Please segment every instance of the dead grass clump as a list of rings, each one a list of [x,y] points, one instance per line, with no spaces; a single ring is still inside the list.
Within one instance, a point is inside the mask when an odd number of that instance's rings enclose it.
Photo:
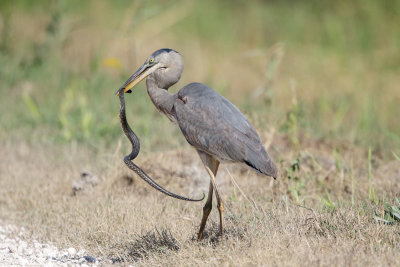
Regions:
[[[200,244],[210,244],[214,246],[218,245],[222,242],[228,242],[226,241],[232,242],[239,241],[243,242],[244,241],[250,244],[251,242],[249,233],[248,224],[244,223],[243,219],[239,219],[239,218],[232,214],[226,214],[225,219],[224,232],[223,236],[220,235],[219,228],[219,221],[209,220],[203,233],[203,238],[200,242]],[[192,237],[191,241],[198,242],[197,238],[197,234]]]
[[[168,253],[168,251],[178,251],[180,248],[178,240],[174,237],[169,229],[165,228],[158,230],[156,227],[155,229],[148,231],[145,233],[136,235],[135,240],[126,244],[122,246],[119,246],[118,250],[122,252],[124,256],[118,257],[113,257],[112,260],[114,262],[136,262],[143,259],[156,255],[162,255]]]

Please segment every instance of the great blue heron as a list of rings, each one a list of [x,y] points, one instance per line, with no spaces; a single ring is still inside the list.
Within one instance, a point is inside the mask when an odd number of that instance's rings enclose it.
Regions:
[[[205,225],[212,208],[213,189],[215,192],[220,221],[219,234],[223,235],[223,219],[224,205],[216,185],[215,178],[220,162],[238,162],[246,164],[259,173],[277,178],[277,169],[268,154],[255,130],[240,111],[231,102],[209,87],[200,83],[191,83],[182,88],[177,94],[173,94],[168,91],[170,87],[179,81],[184,67],[182,57],[177,51],[170,49],[160,49],[151,54],[144,63],[125,83],[117,92],[120,98],[121,104],[120,117],[123,130],[132,144],[132,153],[124,158],[125,163],[142,178],[156,189],[170,196],[184,200],[195,201],[199,200],[186,198],[169,192],[157,184],[136,165],[130,161],[138,155],[140,145],[136,136],[130,128],[126,120],[125,111],[124,92],[131,93],[131,88],[146,77],[147,91],[153,103],[159,111],[163,113],[173,122],[178,125],[189,144],[193,146],[197,151],[210,177],[210,181],[208,197],[203,210],[203,214],[197,239],[202,239]]]

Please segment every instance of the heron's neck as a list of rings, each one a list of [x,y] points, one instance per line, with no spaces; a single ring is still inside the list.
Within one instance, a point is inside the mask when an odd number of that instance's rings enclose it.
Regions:
[[[158,87],[156,82],[153,77],[149,76],[146,81],[147,91],[153,103],[159,111],[165,114],[171,121],[175,121],[174,115],[172,110],[174,104],[177,97],[176,95],[169,92],[167,91],[169,90],[163,89]]]

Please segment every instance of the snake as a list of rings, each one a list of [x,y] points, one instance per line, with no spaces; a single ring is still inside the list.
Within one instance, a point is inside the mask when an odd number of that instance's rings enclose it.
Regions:
[[[191,201],[195,202],[203,200],[205,196],[204,192],[202,199],[194,199],[181,196],[173,193],[165,189],[154,181],[150,176],[137,165],[133,161],[138,155],[140,151],[140,143],[139,139],[130,126],[127,121],[126,114],[125,105],[124,92],[120,91],[116,94],[119,96],[120,104],[120,111],[119,115],[122,129],[132,146],[132,150],[130,154],[126,155],[123,160],[127,167],[134,172],[141,178],[151,186],[162,193],[168,196],[178,199],[186,201]]]

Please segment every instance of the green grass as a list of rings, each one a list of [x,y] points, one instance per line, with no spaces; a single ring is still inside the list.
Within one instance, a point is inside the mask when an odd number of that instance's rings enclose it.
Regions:
[[[266,79],[275,80],[268,90],[272,105],[257,105],[248,97],[237,97],[235,103],[250,113],[268,113],[268,124],[280,121],[287,116],[286,122],[273,126],[286,128],[294,144],[299,132],[305,132],[317,137],[340,140],[346,139],[381,152],[387,156],[385,149],[398,145],[400,126],[393,114],[399,113],[397,84],[400,58],[398,49],[400,40],[397,2],[372,1],[312,1],[301,3],[288,1],[246,4],[242,1],[198,2],[184,10],[183,19],[171,25],[156,36],[150,36],[148,42],[155,40],[162,46],[175,44],[174,48],[183,51],[186,63],[195,59],[192,55],[200,52],[209,53],[205,62],[209,68],[203,75],[202,81],[224,92],[227,97],[233,96],[237,89],[229,80],[233,73],[239,73],[255,64],[251,59],[247,65],[229,66],[230,59],[249,49],[265,49],[277,42],[285,43],[285,55],[279,67],[272,59],[270,67],[265,69]],[[137,33],[141,36],[146,36],[146,32],[140,32],[140,26],[146,24],[151,34],[158,26],[157,19],[163,15],[163,9],[176,8],[178,2],[172,1],[163,4],[151,1],[135,4],[131,11],[125,11],[128,1],[119,1],[97,5],[90,1],[78,8],[76,1],[39,1],[34,4],[29,1],[20,1],[16,4],[2,2],[2,18],[3,22],[0,58],[3,63],[0,70],[2,124],[7,130],[3,135],[11,134],[15,131],[22,132],[26,138],[28,133],[38,128],[45,128],[54,134],[50,138],[57,141],[112,142],[120,135],[116,115],[118,103],[113,95],[116,90],[147,55],[142,54],[132,63],[119,56],[114,56],[123,63],[122,68],[103,67],[102,62],[108,55],[119,54],[109,48],[113,40],[104,40],[101,34],[108,35],[110,31],[117,31],[128,12],[134,12],[134,17],[128,19],[128,35]],[[158,140],[168,147],[158,133],[169,127],[165,120],[157,117],[141,86],[136,89],[133,97],[129,101],[129,117],[134,119],[136,131],[150,144]],[[74,33],[79,30],[85,30],[96,38],[81,40],[93,45],[94,49],[86,61],[76,67],[80,57],[85,56],[78,46],[73,49],[72,60],[75,67],[65,65],[67,49],[75,41]],[[40,40],[24,37],[18,17],[29,15],[36,34],[41,35]],[[298,104],[295,110],[286,105],[294,93],[288,87],[288,79],[295,79]],[[213,71],[219,62],[228,65],[231,70],[216,76]],[[91,10],[99,12],[107,18],[107,25],[87,13]],[[192,72],[197,70],[197,66],[192,62],[194,69],[187,69],[185,81],[190,81]],[[192,42],[200,43],[202,51],[198,51],[189,47]],[[257,81],[251,81],[243,91],[248,92]],[[177,132],[166,130],[169,137],[174,136]],[[263,75],[258,75],[258,84],[263,82]],[[161,41],[172,38],[177,41]],[[44,10],[49,5],[49,12]],[[244,86],[247,78],[243,77]]]

